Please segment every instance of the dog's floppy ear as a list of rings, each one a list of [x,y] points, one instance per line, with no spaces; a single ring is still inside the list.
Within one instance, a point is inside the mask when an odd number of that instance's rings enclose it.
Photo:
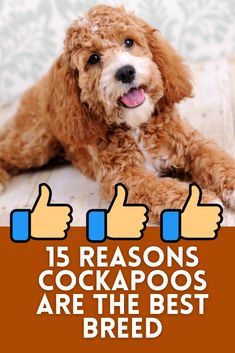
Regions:
[[[80,97],[81,91],[78,84],[78,71],[71,62],[71,54],[65,50],[63,54],[61,54],[52,67],[47,76],[46,87],[46,95],[43,100],[46,105],[45,109],[48,113],[48,120],[53,132],[59,141],[66,143],[64,144],[72,143],[78,146],[85,143],[93,141],[102,131],[102,127],[97,119],[92,119],[89,109],[86,105],[82,103]]]
[[[133,16],[134,21],[144,30],[150,51],[152,52],[154,62],[156,63],[161,73],[164,83],[164,95],[162,99],[162,103],[171,106],[175,103],[180,101],[186,97],[190,97],[192,93],[192,86],[190,80],[190,75],[188,69],[183,62],[182,58],[178,55],[171,45],[163,38],[160,32],[155,29],[142,20]]]
[[[48,111],[49,122],[53,132],[59,140],[65,143],[76,143],[83,142],[89,138],[87,126],[89,118],[87,115],[85,110],[80,101],[80,91],[78,85],[78,72],[70,66],[70,57],[66,54],[62,54],[55,62],[48,74],[47,81],[47,93],[45,99],[47,113]]]

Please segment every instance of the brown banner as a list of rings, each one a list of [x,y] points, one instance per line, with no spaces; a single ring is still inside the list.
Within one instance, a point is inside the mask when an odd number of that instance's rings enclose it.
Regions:
[[[13,243],[10,239],[9,228],[0,228],[1,310],[1,337],[0,344],[2,352],[70,352],[79,351],[88,352],[93,350],[106,352],[118,352],[126,348],[130,352],[140,352],[147,349],[151,352],[168,352],[172,349],[176,352],[231,352],[234,348],[234,319],[235,315],[234,292],[234,268],[235,228],[222,228],[217,239],[212,241],[181,241],[175,244],[167,244],[160,241],[159,228],[148,227],[144,236],[140,241],[116,241],[108,240],[101,244],[95,245],[86,241],[85,228],[71,228],[67,240],[61,241],[43,241],[31,240],[27,243]],[[80,287],[78,282],[71,291],[59,290],[55,284],[55,276],[64,269],[71,271],[77,276],[84,270],[110,270],[107,282],[111,287],[120,269],[123,273],[129,287],[131,270],[142,270],[147,276],[150,272],[157,269],[165,272],[170,279],[175,270],[184,270],[189,272],[192,278],[192,284],[189,289],[181,292],[174,290],[171,282],[161,293],[166,299],[168,293],[177,293],[179,297],[186,293],[192,296],[193,313],[187,315],[180,313],[181,309],[185,308],[179,300],[173,310],[179,310],[178,314],[166,314],[167,305],[166,301],[164,313],[157,315],[149,315],[149,295],[154,292],[145,282],[137,286],[137,290],[133,292],[139,294],[139,314],[130,315],[126,314],[128,308],[127,303],[127,294],[132,292],[122,290],[108,291],[102,290],[98,293],[114,293],[117,299],[120,293],[125,293],[125,314],[119,314],[116,307],[114,316],[109,313],[109,301],[104,306],[104,311],[102,315],[97,314],[97,303],[92,297],[93,291],[84,291]],[[113,267],[98,267],[96,254],[92,259],[94,267],[87,265],[81,269],[79,259],[81,246],[88,246],[94,248],[95,255],[98,246],[107,247],[104,251],[107,256],[106,262],[111,261],[118,245],[125,261],[130,261],[129,248],[136,246],[140,248],[138,253],[142,260],[145,249],[151,246],[159,247],[166,258],[158,268],[151,268],[142,261],[141,265],[135,268],[117,266]],[[102,317],[111,317],[117,324],[118,318],[128,318],[127,328],[126,332],[131,336],[132,318],[142,318],[141,327],[138,332],[143,332],[143,338],[100,338],[100,333],[94,338],[83,338],[83,316],[96,318],[98,323],[98,331]],[[52,246],[56,252],[59,246],[68,246],[69,264],[66,268],[49,266],[49,252],[45,250],[47,246]],[[205,300],[205,313],[200,315],[198,311],[198,301],[193,296],[200,292],[194,289],[198,283],[194,276],[197,270],[206,270],[204,278],[208,285],[202,293],[208,293],[209,298]],[[158,318],[162,325],[162,332],[157,338],[145,338],[146,328],[146,318]],[[56,314],[56,305],[55,296],[62,293],[67,295],[71,301],[67,307],[71,314],[60,313]],[[72,299],[74,294],[84,294],[84,315],[72,314],[73,308]],[[169,248],[177,253],[182,246],[183,260],[183,268],[172,259],[172,267],[166,261]],[[36,313],[45,292],[54,314],[43,313],[39,316]],[[39,284],[39,275],[45,270],[52,270],[54,274],[46,277],[45,282],[48,286],[54,285],[54,291],[44,291]],[[187,253],[187,249],[192,246],[197,248],[196,255],[200,262],[194,267],[186,267],[186,261],[192,262]],[[95,276],[87,276],[86,285],[95,285]],[[157,261],[156,254],[152,253],[149,258],[152,262]],[[71,278],[64,278],[63,285],[67,285],[71,282]],[[178,277],[178,285],[185,283],[185,278]],[[117,325],[113,330],[114,334],[118,335]],[[155,286],[161,284],[153,281]]]

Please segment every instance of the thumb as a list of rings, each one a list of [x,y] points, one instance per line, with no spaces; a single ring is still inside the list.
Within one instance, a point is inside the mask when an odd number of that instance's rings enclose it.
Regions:
[[[37,198],[33,207],[33,211],[36,207],[48,206],[50,204],[52,192],[50,187],[48,184],[44,183],[43,183],[39,185],[39,194]]]
[[[185,207],[190,205],[191,206],[197,206],[199,205],[201,201],[202,193],[200,186],[199,186],[196,184],[190,184],[189,191],[189,195],[184,207],[185,209]]]
[[[122,184],[120,183],[115,185],[115,194],[110,206],[110,210],[114,204],[115,206],[116,207],[121,207],[125,205],[127,200],[128,195],[128,191],[126,187]]]

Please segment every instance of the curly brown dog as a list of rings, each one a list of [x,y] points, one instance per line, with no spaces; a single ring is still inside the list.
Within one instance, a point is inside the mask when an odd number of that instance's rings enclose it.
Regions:
[[[235,207],[235,161],[214,143],[202,137],[198,132],[181,120],[175,105],[186,97],[191,97],[192,88],[188,71],[182,60],[160,34],[159,32],[142,20],[120,8],[105,6],[95,6],[84,16],[77,19],[68,30],[63,51],[50,70],[43,78],[24,94],[18,112],[0,136],[0,185],[5,183],[16,172],[44,165],[63,150],[67,159],[89,177],[98,181],[104,197],[111,200],[115,183],[122,182],[129,188],[129,203],[143,203],[149,206],[151,219],[157,221],[163,208],[181,208],[188,195],[188,184],[173,177],[162,177],[170,173],[187,175],[204,188],[204,202],[211,201],[218,197],[228,206]]]

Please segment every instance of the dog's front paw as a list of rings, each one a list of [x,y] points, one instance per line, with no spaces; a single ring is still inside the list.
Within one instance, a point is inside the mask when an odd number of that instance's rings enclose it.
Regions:
[[[235,209],[235,189],[231,190],[224,190],[222,194],[222,199],[225,205],[230,208]]]
[[[0,182],[0,195],[4,192],[5,188],[5,185],[4,184]]]
[[[4,192],[6,187],[5,184],[4,184],[0,182],[0,195]]]
[[[0,194],[3,193],[4,190],[5,192],[6,186],[8,183],[10,179],[10,176],[5,170],[1,169],[1,166],[0,169]]]

